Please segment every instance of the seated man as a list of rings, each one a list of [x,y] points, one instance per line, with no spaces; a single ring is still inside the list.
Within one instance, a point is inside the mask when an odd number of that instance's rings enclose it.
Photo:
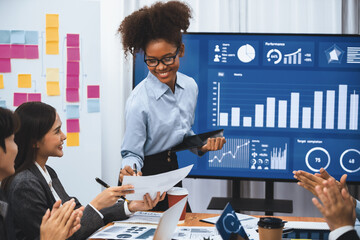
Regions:
[[[322,201],[323,205],[321,205],[317,199],[313,197],[313,202],[314,204],[324,216],[332,232],[330,234],[329,239],[359,239],[354,229],[355,218],[360,219],[360,202],[351,196],[348,192],[346,182],[347,175],[345,174],[341,177],[340,182],[336,180],[326,172],[326,170],[322,168],[319,173],[313,175],[304,171],[294,171],[294,178],[299,180],[298,184],[311,192]],[[356,212],[354,209],[356,205]]]

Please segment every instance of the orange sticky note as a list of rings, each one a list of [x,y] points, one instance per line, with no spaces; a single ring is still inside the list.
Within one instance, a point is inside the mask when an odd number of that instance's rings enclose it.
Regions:
[[[59,33],[58,28],[46,28],[46,42],[56,41],[57,43],[59,40]]]
[[[46,81],[59,81],[59,68],[46,68]]]
[[[0,74],[0,89],[4,89],[4,86],[3,75]]]
[[[76,133],[67,133],[67,138],[66,143],[67,141],[67,146],[79,146],[79,134],[78,132]]]
[[[51,55],[58,55],[59,53],[59,42],[55,42],[57,41],[53,42],[46,42],[46,54]]]
[[[60,94],[60,89],[59,82],[55,82],[50,81],[46,82],[47,91],[47,95],[50,96],[59,96]]]
[[[31,74],[18,74],[18,88],[31,88]]]
[[[59,14],[46,14],[46,28],[50,27],[54,27],[58,28],[59,26]]]

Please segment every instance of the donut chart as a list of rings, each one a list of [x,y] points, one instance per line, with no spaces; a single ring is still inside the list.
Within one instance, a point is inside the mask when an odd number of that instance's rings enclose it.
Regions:
[[[340,164],[343,169],[344,170],[349,173],[359,172],[358,171],[360,170],[360,151],[356,149],[348,149],[342,153],[340,157]]]
[[[319,172],[321,168],[327,169],[330,163],[330,156],[327,150],[321,147],[314,147],[308,151],[305,157],[306,166],[312,171],[315,172]]]

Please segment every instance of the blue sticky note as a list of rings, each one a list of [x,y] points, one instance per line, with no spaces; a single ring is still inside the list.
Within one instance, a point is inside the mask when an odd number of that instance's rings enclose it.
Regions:
[[[38,32],[36,31],[25,31],[25,44],[38,45]]]
[[[88,113],[91,113],[100,112],[100,100],[98,99],[88,99],[87,102],[87,107]]]
[[[79,119],[80,115],[79,114],[79,105],[67,105],[66,107],[66,111],[67,119]]]
[[[25,44],[25,31],[23,30],[12,30],[11,33],[11,43],[14,44]]]
[[[0,30],[0,43],[3,44],[9,44],[10,42],[10,31],[8,30]]]
[[[6,101],[4,100],[0,100],[0,107],[7,108],[6,105]]]

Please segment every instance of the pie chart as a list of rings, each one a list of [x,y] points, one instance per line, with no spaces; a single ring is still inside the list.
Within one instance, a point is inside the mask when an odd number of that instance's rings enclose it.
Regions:
[[[254,47],[248,44],[247,44],[240,47],[237,52],[237,55],[240,61],[244,63],[248,63],[255,59],[255,51]]]

